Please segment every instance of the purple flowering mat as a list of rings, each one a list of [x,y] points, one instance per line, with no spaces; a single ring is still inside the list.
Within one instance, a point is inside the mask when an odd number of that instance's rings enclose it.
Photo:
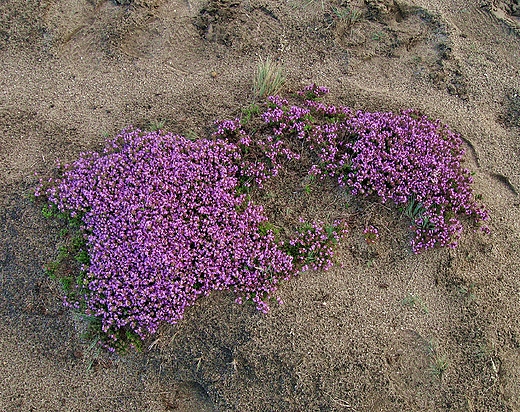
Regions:
[[[440,122],[410,110],[400,113],[370,113],[322,103],[329,89],[312,84],[303,89],[293,105],[276,94],[241,119],[216,122],[217,129],[210,139],[191,139],[160,130],[150,132],[128,129],[108,141],[102,153],[88,152],[72,163],[59,166],[58,177],[40,181],[34,196],[44,199],[43,214],[67,220],[69,225],[60,231],[64,241],[57,259],[46,267],[49,275],[61,282],[66,292],[65,303],[90,320],[93,344],[97,341],[111,351],[125,351],[129,345],[140,349],[142,340],[155,334],[162,323],[176,324],[183,316],[185,309],[213,291],[230,290],[237,294],[237,303],[249,301],[266,314],[278,284],[310,269],[327,271],[333,264],[333,248],[347,233],[347,221],[353,220],[346,204],[341,218],[327,224],[302,220],[294,234],[285,235],[280,232],[290,232],[292,222],[279,219],[276,225],[269,221],[262,205],[256,205],[252,198],[269,191],[267,184],[292,170],[308,170],[298,178],[310,180],[303,191],[311,196],[311,181],[318,190],[325,179],[336,181],[339,192],[346,196],[367,198],[384,205],[391,204],[407,218],[414,234],[410,244],[415,254],[436,247],[456,248],[463,229],[462,217],[477,224],[489,220],[488,212],[477,201],[473,193],[470,171],[462,166],[464,152],[461,138]],[[379,238],[378,228],[370,223],[363,231],[368,244],[376,243]],[[488,226],[479,226],[482,231],[489,233]]]

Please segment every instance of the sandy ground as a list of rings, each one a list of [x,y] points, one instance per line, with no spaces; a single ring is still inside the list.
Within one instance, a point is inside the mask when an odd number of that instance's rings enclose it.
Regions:
[[[415,0],[401,1],[379,0],[139,0],[117,3],[105,0],[0,1],[0,411],[520,411],[520,27],[519,0]],[[43,273],[42,265],[54,257],[58,240],[53,226],[26,197],[36,183],[35,172],[49,173],[57,158],[72,162],[81,151],[101,149],[105,137],[129,125],[144,126],[160,120],[171,132],[209,136],[213,120],[233,117],[254,100],[250,87],[258,59],[269,56],[283,63],[288,77],[285,91],[295,90],[312,82],[330,87],[329,101],[367,110],[419,109],[461,133],[467,145],[467,166],[475,172],[475,188],[491,211],[491,236],[465,231],[459,248],[413,255],[408,244],[410,235],[398,213],[374,204],[357,204],[359,219],[352,221],[349,238],[339,247],[336,267],[325,273],[308,272],[285,284],[278,293],[286,304],[274,306],[267,316],[234,303],[232,294],[218,293],[199,301],[177,326],[166,326],[146,344],[143,353],[122,356],[94,355],[79,337],[77,320],[62,306],[60,288]],[[323,215],[337,214],[338,195],[318,186],[306,199],[286,181],[272,188],[271,201],[295,215],[319,210]],[[360,231],[367,221],[383,229],[379,243],[367,246]],[[352,23],[348,10],[359,10],[361,18]]]

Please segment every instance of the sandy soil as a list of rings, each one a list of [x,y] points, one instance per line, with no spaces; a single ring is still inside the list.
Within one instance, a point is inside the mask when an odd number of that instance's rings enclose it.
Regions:
[[[0,411],[520,411],[520,28],[519,0],[351,0],[140,0],[115,2],[107,0],[0,1],[0,373]],[[106,133],[112,134],[129,125],[144,126],[161,120],[170,131],[208,136],[214,119],[234,117],[253,100],[251,85],[258,58],[269,56],[283,63],[288,77],[286,92],[314,82],[331,88],[330,101],[368,110],[416,108],[443,121],[462,134],[467,146],[467,166],[475,171],[475,188],[491,211],[491,236],[466,231],[459,248],[412,255],[406,225],[397,213],[374,204],[355,203],[349,238],[339,247],[336,267],[325,273],[308,272],[282,286],[279,295],[285,302],[264,316],[248,306],[235,305],[232,294],[216,293],[191,308],[180,325],[165,327],[147,343],[144,352],[123,357],[93,354],[78,335],[79,323],[61,305],[60,288],[43,274],[42,265],[56,254],[57,234],[26,195],[36,183],[35,172],[47,173],[58,159],[73,161],[81,151],[100,149]],[[316,187],[305,197],[296,182],[288,181],[271,188],[269,196],[273,213],[334,215],[345,198],[326,187]],[[366,245],[360,230],[367,221],[383,228],[380,242]],[[349,21],[348,7],[362,12],[360,20]]]

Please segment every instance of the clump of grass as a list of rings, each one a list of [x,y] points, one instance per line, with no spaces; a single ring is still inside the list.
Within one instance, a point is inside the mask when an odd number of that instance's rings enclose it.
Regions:
[[[449,366],[448,358],[446,354],[439,353],[438,348],[437,342],[434,340],[430,340],[428,343],[428,353],[431,361],[430,364],[429,369],[432,375],[440,379],[444,376],[445,373]]]
[[[421,203],[416,201],[415,199],[411,198],[405,208],[403,208],[403,214],[413,221],[418,218],[420,218],[425,210]]]
[[[314,4],[319,3],[321,6],[322,11],[325,11],[325,4],[324,0],[306,0],[304,4],[300,7],[303,9],[305,9],[309,6]]]
[[[422,312],[426,314],[429,313],[429,310],[423,299],[420,297],[412,294],[408,294],[403,300],[402,303],[407,306],[414,307],[418,307]]]
[[[363,20],[363,13],[359,10],[348,7],[343,9],[336,7],[332,7],[333,14],[337,18],[342,22],[343,22],[350,27]]]
[[[385,32],[381,31],[377,31],[379,32],[374,32],[371,37],[372,39],[373,40],[378,42],[384,40],[386,37],[387,36]]]
[[[268,56],[265,60],[261,59],[258,64],[253,86],[253,92],[258,99],[262,99],[268,96],[278,94],[281,90],[286,80],[283,68],[279,63],[272,61]]]
[[[197,132],[191,129],[185,133],[185,137],[190,140],[193,141],[199,140],[200,138],[200,137],[197,133]]]
[[[437,355],[433,357],[430,367],[430,370],[432,374],[440,379],[443,376],[449,365],[449,363],[446,355]]]
[[[149,122],[147,129],[148,130],[151,132],[155,132],[161,130],[163,130],[165,126],[165,121],[163,120],[154,120]]]
[[[419,202],[412,196],[408,201],[405,207],[401,208],[403,214],[407,217],[413,222],[420,222],[421,229],[427,230],[429,229],[433,229],[434,225],[430,221],[426,213],[427,209],[423,205],[423,204]]]
[[[468,285],[461,285],[457,287],[457,290],[459,294],[465,298],[470,302],[472,302],[476,300],[476,296],[475,291],[476,287],[475,283],[472,282]]]

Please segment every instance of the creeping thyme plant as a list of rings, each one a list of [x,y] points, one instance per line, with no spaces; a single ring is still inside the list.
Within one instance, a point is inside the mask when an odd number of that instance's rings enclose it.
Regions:
[[[320,100],[329,90],[311,85],[299,93],[293,104],[279,96],[269,96],[264,107],[254,113],[257,119],[254,127],[242,119],[219,121],[211,139],[192,140],[162,131],[148,132],[136,129],[125,130],[108,142],[103,153],[85,153],[75,162],[62,168],[60,177],[39,186],[35,195],[46,197],[50,208],[73,221],[80,221],[83,250],[77,268],[80,273],[68,289],[66,303],[96,320],[103,335],[99,340],[111,350],[124,348],[125,344],[138,342],[156,331],[162,322],[176,323],[197,299],[216,290],[229,290],[235,292],[238,302],[251,301],[264,313],[279,283],[306,269],[325,270],[332,266],[333,247],[346,233],[346,223],[337,221],[330,225],[304,222],[292,237],[281,240],[271,228],[261,205],[254,204],[247,193],[261,189],[266,181],[277,177],[287,163],[301,159],[295,147],[304,148],[314,161],[307,174],[314,177],[334,177],[339,185],[355,195],[378,197],[382,203],[391,202],[408,210],[414,235],[411,244],[413,251],[418,252],[437,246],[455,246],[463,228],[460,218],[465,215],[477,222],[488,220],[487,212],[473,200],[470,172],[461,166],[463,152],[461,138],[438,121],[432,121],[411,110],[399,114],[355,111],[347,107],[328,105]]]

